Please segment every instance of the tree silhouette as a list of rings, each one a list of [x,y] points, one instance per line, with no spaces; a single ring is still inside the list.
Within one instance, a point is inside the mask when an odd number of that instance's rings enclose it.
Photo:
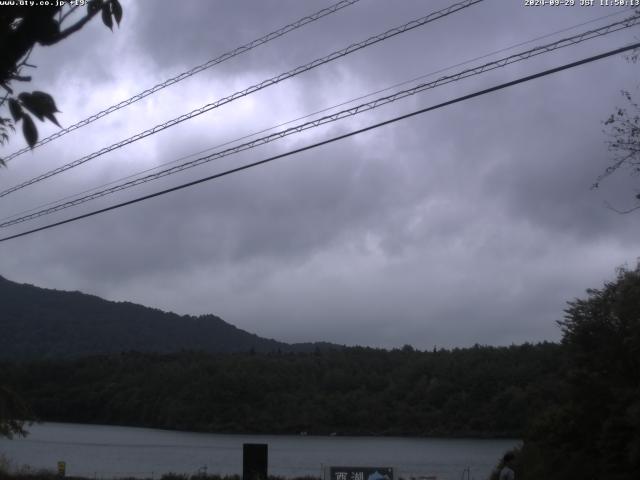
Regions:
[[[607,142],[609,150],[612,154],[612,160],[610,164],[591,187],[596,190],[602,181],[619,170],[626,169],[633,175],[640,175],[640,106],[628,90],[622,90],[622,95],[625,100],[625,106],[617,108],[604,123],[606,128],[604,133],[608,136]],[[624,214],[640,209],[640,189],[635,194],[634,204],[623,209],[619,209],[607,204],[607,207],[619,213]],[[628,62],[637,63],[640,57],[640,51],[636,49],[627,58]],[[640,13],[638,9],[635,14]]]
[[[520,459],[523,480],[542,478],[550,480],[570,478],[596,478],[600,480],[620,480],[640,477],[640,263],[633,269],[620,268],[616,280],[606,283],[602,289],[588,289],[587,298],[571,301],[560,324],[563,334],[562,345],[567,357],[561,401],[540,412],[526,435]]]
[[[75,2],[68,2],[60,6],[48,6],[10,5],[0,7],[0,86],[5,92],[0,101],[0,144],[6,143],[17,125],[21,123],[22,133],[29,146],[33,148],[38,139],[38,131],[32,115],[41,121],[49,120],[59,126],[55,116],[58,110],[53,97],[45,92],[39,91],[16,93],[15,82],[29,82],[32,77],[23,73],[25,69],[35,67],[27,62],[31,52],[36,45],[49,46],[56,44],[82,29],[94,17],[100,12],[103,23],[112,30],[114,21],[119,25],[123,14],[122,8],[118,0],[79,0]],[[85,14],[78,18],[80,5],[86,5]],[[71,19],[75,19],[74,23],[69,23]],[[5,164],[0,157],[0,164]]]
[[[11,438],[15,435],[23,436],[27,434],[24,428],[25,423],[31,416],[31,412],[21,397],[8,387],[0,386],[0,437],[6,437]]]
[[[40,121],[48,120],[59,126],[55,114],[58,110],[53,97],[45,92],[37,91],[16,93],[15,82],[30,82],[31,76],[23,75],[23,69],[35,67],[27,62],[31,52],[36,45],[48,46],[56,44],[82,29],[93,17],[100,13],[104,24],[112,30],[114,19],[119,26],[123,12],[118,0],[79,0],[58,6],[3,5],[0,9],[0,86],[5,92],[0,101],[0,144],[6,143],[17,124],[21,124],[22,132],[29,146],[33,147],[38,139],[38,131],[32,115]],[[0,385],[0,436],[24,435],[24,421],[29,418],[29,411],[19,395],[6,385]],[[80,5],[86,5],[86,12],[78,19]],[[74,23],[69,24],[70,18],[76,18]],[[4,161],[0,157],[0,165],[5,165]]]
[[[593,186],[597,188],[600,181],[622,168],[628,169],[632,175],[640,175],[640,105],[633,98],[629,91],[621,91],[627,103],[627,107],[621,107],[604,122],[607,127],[608,143],[609,150],[613,153],[613,161]],[[635,199],[635,205],[622,210],[610,207],[619,213],[628,213],[640,209],[640,192],[636,192]]]

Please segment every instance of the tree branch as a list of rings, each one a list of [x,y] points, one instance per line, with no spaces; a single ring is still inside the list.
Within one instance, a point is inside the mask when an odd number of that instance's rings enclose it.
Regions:
[[[60,26],[64,20],[76,10],[79,6],[80,5],[76,5],[72,7],[63,15],[62,14],[58,22]]]
[[[28,82],[32,80],[32,77],[30,76],[12,75],[11,75],[10,79],[12,80]]]
[[[40,43],[43,45],[51,45],[56,43],[64,39],[70,35],[78,31],[98,13],[102,10],[98,8],[92,11],[88,11],[86,15],[81,19],[66,29],[60,32],[45,43]]]
[[[18,74],[22,66],[29,66],[35,68],[37,68],[33,65],[26,64],[29,58],[33,51],[34,46],[31,46],[31,47],[24,56],[22,60],[16,65],[15,70]]]
[[[633,157],[633,154],[630,154],[618,160],[614,163],[606,168],[604,172],[597,177],[595,182],[590,189],[593,190],[598,188],[600,183],[601,182],[612,174],[620,168],[628,159]]]
[[[640,205],[636,205],[636,206],[626,210],[621,210],[617,209],[609,204],[609,203],[605,201],[604,203],[605,207],[619,214],[627,214],[640,209]]]

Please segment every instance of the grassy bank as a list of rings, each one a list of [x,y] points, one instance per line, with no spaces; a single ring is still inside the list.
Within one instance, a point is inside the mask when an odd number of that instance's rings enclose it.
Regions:
[[[47,470],[24,471],[11,472],[0,470],[0,480],[60,480],[63,478],[66,480],[92,480],[108,478],[117,478],[120,480],[242,480],[242,475],[227,475],[223,476],[214,474],[208,475],[199,474],[193,475],[169,473],[147,478],[131,477],[106,477],[96,476],[92,477],[72,476],[60,477],[55,472]],[[269,476],[267,480],[320,480],[320,477],[297,477],[287,478],[275,476]]]

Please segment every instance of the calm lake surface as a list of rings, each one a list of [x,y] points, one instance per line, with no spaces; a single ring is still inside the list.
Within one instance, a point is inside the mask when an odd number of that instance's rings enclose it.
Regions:
[[[10,440],[0,439],[0,454],[8,458],[14,467],[25,465],[35,468],[55,469],[58,460],[67,461],[67,474],[99,478],[114,478],[127,476],[157,478],[168,472],[192,474],[205,466],[208,473],[242,474],[242,443],[267,443],[269,451],[269,474],[289,477],[309,475],[320,477],[323,466],[393,466],[395,477],[437,475],[438,480],[460,480],[465,468],[470,468],[470,479],[483,480],[488,477],[496,462],[506,450],[518,444],[518,440],[457,439],[381,437],[319,437],[313,436],[208,434],[139,428],[53,423],[30,426],[28,438]]]

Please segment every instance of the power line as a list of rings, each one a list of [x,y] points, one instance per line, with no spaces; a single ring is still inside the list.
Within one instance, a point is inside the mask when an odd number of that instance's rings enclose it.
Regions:
[[[640,43],[635,43],[628,46],[616,49],[577,61],[504,83],[466,95],[429,107],[421,109],[341,135],[280,154],[255,162],[231,169],[157,192],[61,221],[53,223],[17,234],[0,238],[0,243],[13,239],[93,216],[180,190],[264,164],[341,140],[424,113],[458,103],[493,92],[572,68],[595,61],[640,47]]]
[[[316,111],[258,131],[250,133],[217,145],[212,146],[198,152],[181,157],[145,170],[140,171],[98,186],[88,189],[76,194],[67,196],[55,201],[49,202],[43,205],[23,211],[19,213],[2,218],[4,220],[48,206],[63,200],[107,186],[142,174],[156,170],[172,163],[176,163],[187,158],[204,153],[211,150],[222,147],[241,140],[252,137],[276,128],[282,127],[291,123],[311,117],[320,113],[323,113],[328,111],[383,92],[432,76],[470,63],[485,58],[525,45],[562,33],[609,18],[621,15],[635,9],[634,6],[625,10],[621,10],[594,18],[585,22],[580,23],[558,30],[518,43],[463,61],[417,77],[368,93]],[[16,155],[29,151],[29,147],[25,147],[22,151],[16,152],[6,159],[7,162]],[[166,81],[171,81],[175,79],[177,84],[177,78],[189,72],[187,72]],[[53,135],[60,136],[60,132],[57,134],[52,135],[49,141],[55,139]],[[140,94],[145,94],[147,91],[153,93],[152,88]],[[130,99],[122,102],[127,102],[135,98],[134,96]],[[104,112],[99,112],[95,115],[100,115]],[[201,67],[194,67],[191,71]],[[164,84],[162,83],[155,86],[158,87]],[[103,116],[108,114],[107,109]],[[79,128],[84,125],[78,125],[77,128]],[[70,129],[76,127],[72,125]],[[37,147],[39,143],[34,146]]]
[[[365,112],[430,89],[477,75],[562,48],[580,43],[587,40],[599,37],[636,25],[640,22],[639,15],[596,29],[587,31],[544,45],[447,76],[442,77],[432,82],[419,84],[409,89],[402,90],[391,95],[383,97],[283,130],[265,136],[173,167],[77,198],[73,200],[8,220],[0,222],[0,228],[4,228],[31,220],[63,210],[130,188],[204,164],[212,161],[266,144],[284,137]]]
[[[12,187],[0,192],[0,198],[11,193],[85,163],[93,159],[141,139],[154,134],[238,99],[298,75],[302,73],[392,37],[409,31],[469,7],[485,0],[465,0],[448,7],[379,34],[318,59],[266,80],[240,91],[211,103],[133,136],[104,148]]]
[[[204,63],[179,74],[141,92],[128,99],[111,106],[53,134],[39,141],[32,147],[25,147],[16,151],[4,158],[5,163],[22,154],[72,132],[116,111],[134,103],[165,88],[221,63],[285,35],[299,28],[336,12],[361,0],[342,0],[330,6],[296,21],[266,35],[234,49]]]
[[[383,92],[421,80],[452,69],[461,66],[525,45],[605,19],[623,14],[636,8],[632,7],[626,10],[622,10],[611,13],[540,36],[469,59],[411,79],[382,88],[316,111],[242,136],[204,149],[155,166],[82,191],[75,194],[69,195],[11,215],[1,218],[0,222],[28,214],[63,201],[118,183],[181,161],[252,137],[328,111]]]

